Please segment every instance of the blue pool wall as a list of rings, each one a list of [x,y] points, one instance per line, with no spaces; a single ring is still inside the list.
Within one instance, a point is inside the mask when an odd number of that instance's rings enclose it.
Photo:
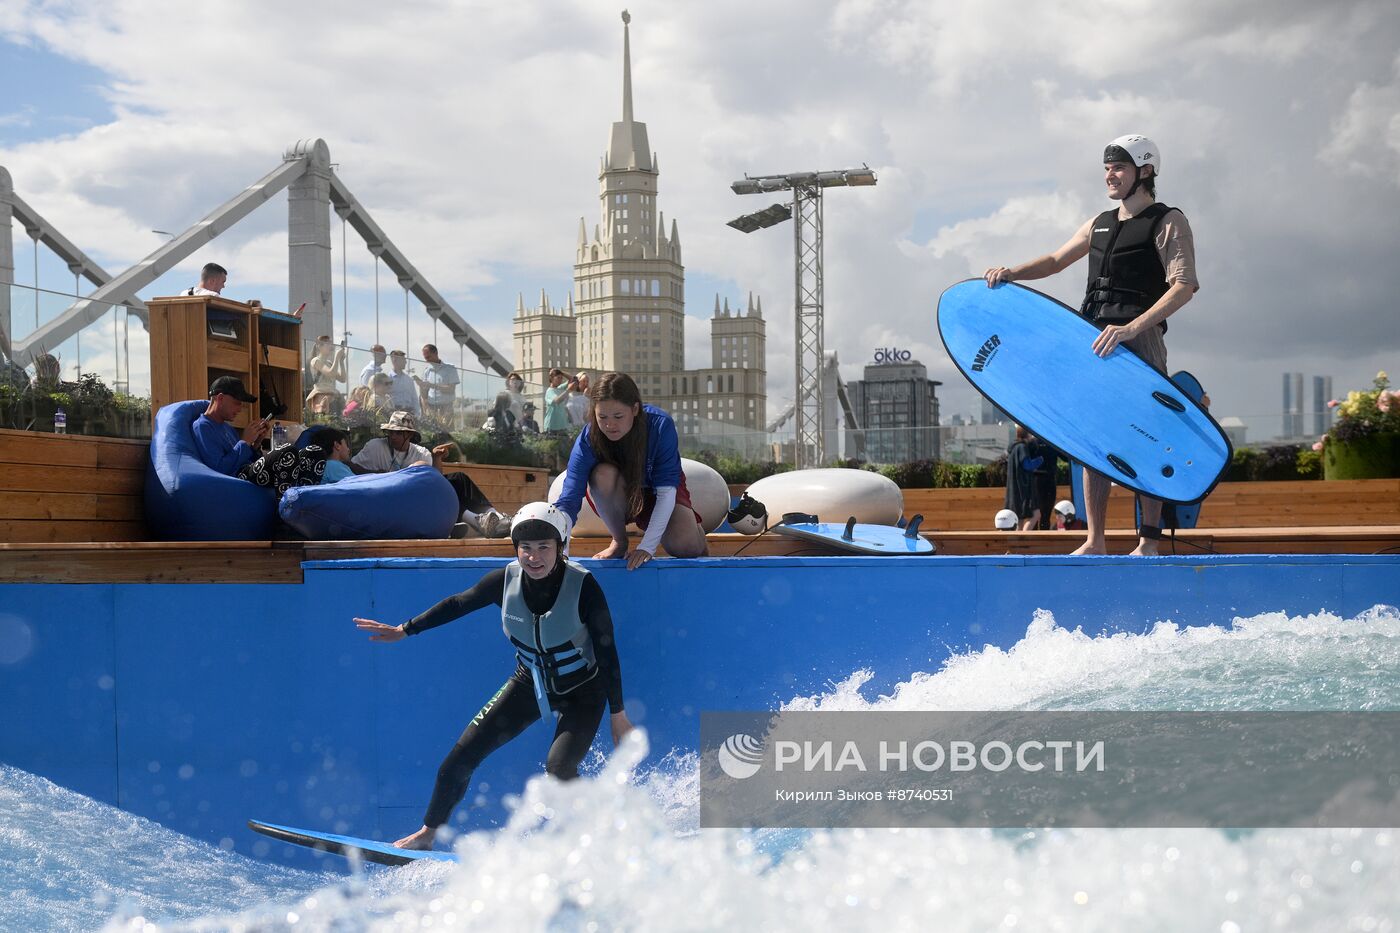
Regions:
[[[302,584],[34,584],[0,585],[0,760],[194,837],[270,860],[304,864],[311,855],[248,832],[248,817],[391,840],[418,827],[438,764],[472,716],[514,669],[497,613],[491,609],[393,645],[372,644],[353,627],[355,615],[397,623],[473,583],[504,559],[370,559],[306,563]],[[1221,624],[1266,612],[1356,614],[1378,604],[1400,605],[1400,556],[1268,555],[1143,559],[1046,557],[728,558],[659,561],[630,574],[617,562],[592,565],[612,605],[629,715],[651,735],[651,761],[696,747],[701,710],[769,709],[796,696],[816,694],[861,668],[875,672],[866,694],[876,696],[917,672],[935,672],[952,652],[989,645],[1009,647],[1022,637],[1036,609],[1050,609],[1061,626],[1094,633],[1146,631],[1161,619],[1183,625]],[[541,769],[551,732],[539,724],[483,764],[458,815],[458,826],[485,827],[504,820],[505,800]],[[595,751],[610,749],[605,720]]]

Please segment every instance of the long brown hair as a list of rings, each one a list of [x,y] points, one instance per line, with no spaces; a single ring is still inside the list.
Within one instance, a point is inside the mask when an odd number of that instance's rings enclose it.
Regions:
[[[622,477],[627,498],[629,517],[641,513],[644,503],[644,485],[647,447],[647,419],[642,407],[640,392],[633,379],[625,373],[615,372],[605,375],[589,388],[588,395],[590,402],[588,414],[590,445],[598,462],[611,464],[618,469]],[[602,401],[613,401],[629,406],[636,406],[636,416],[632,429],[616,442],[609,440],[602,432],[597,422],[597,404]]]

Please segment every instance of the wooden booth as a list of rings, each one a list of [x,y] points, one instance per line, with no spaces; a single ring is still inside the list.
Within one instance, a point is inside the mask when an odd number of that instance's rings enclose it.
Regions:
[[[207,398],[211,381],[225,375],[237,376],[260,402],[248,407],[233,424],[240,428],[270,412],[275,399],[287,407],[278,421],[291,426],[303,420],[301,320],[294,316],[214,296],[152,298],[148,303],[150,315],[151,393],[152,412],[171,402]]]

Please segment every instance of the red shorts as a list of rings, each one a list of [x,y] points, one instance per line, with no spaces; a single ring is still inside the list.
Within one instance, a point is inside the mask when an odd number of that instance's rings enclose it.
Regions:
[[[654,490],[647,489],[644,493],[644,501],[641,511],[634,515],[629,516],[628,521],[636,523],[641,529],[646,530],[649,524],[656,501]],[[682,472],[679,483],[676,488],[675,507],[683,506],[691,510],[697,523],[703,528],[703,520],[695,510],[693,506],[689,495],[685,477]],[[597,512],[596,504],[592,500],[590,492],[586,491],[585,496],[590,506]]]

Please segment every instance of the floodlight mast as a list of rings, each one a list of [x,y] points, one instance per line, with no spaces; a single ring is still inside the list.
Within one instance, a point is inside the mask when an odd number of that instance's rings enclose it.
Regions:
[[[866,164],[859,169],[746,177],[731,184],[735,194],[756,194],[789,189],[794,192],[790,216],[794,219],[795,351],[795,466],[800,469],[821,464],[825,455],[825,427],[822,373],[824,360],[823,189],[832,186],[872,186],[878,181],[874,172]],[[786,220],[787,216],[778,216],[778,205],[732,220],[729,225],[746,233]]]

